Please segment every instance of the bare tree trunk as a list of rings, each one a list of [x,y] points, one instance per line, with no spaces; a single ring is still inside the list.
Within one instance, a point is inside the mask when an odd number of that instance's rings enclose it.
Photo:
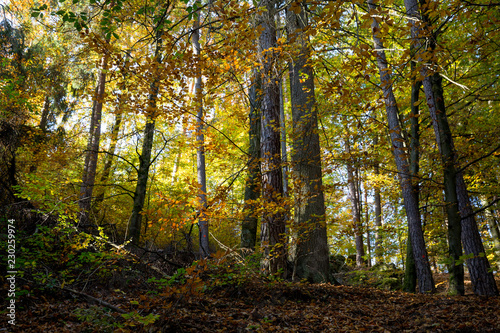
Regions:
[[[372,27],[374,46],[376,53],[377,61],[386,108],[387,118],[393,151],[399,175],[400,183],[401,188],[408,221],[408,226],[415,263],[419,288],[419,293],[427,293],[435,291],[434,281],[431,272],[422,229],[421,227],[418,203],[413,192],[412,179],[409,167],[409,163],[406,157],[406,149],[403,144],[404,140],[401,133],[398,116],[399,112],[394,94],[392,90],[392,82],[382,41],[378,35],[380,30],[379,26],[375,18],[372,22]],[[369,7],[370,11],[375,10],[375,6],[373,0],[368,0]]]
[[[260,113],[260,106],[261,77],[259,72],[255,70],[249,93],[250,110],[249,117],[249,148],[248,171],[248,177],[246,181],[244,200],[243,217],[241,236],[241,248],[255,250],[258,222],[258,217],[256,213],[258,207],[256,206],[261,192],[260,184],[261,180],[261,176],[259,163],[260,155],[260,132],[261,128]]]
[[[285,221],[282,202],[283,194],[283,185],[280,134],[280,118],[279,74],[276,67],[276,29],[274,18],[276,0],[263,0],[259,3],[266,9],[258,16],[259,24],[262,28],[262,32],[259,38],[259,50],[262,67],[263,90],[261,110],[261,150],[262,162],[261,166],[263,198],[268,208],[262,221],[267,227],[269,232],[270,266],[271,273],[276,273],[281,270],[286,273]]]
[[[445,194],[447,203],[450,249],[454,247],[453,253],[455,262],[459,247],[456,243],[457,234],[460,235],[466,256],[473,256],[466,261],[474,288],[474,293],[478,295],[498,295],[498,290],[493,275],[489,270],[490,266],[486,257],[469,198],[466,185],[462,173],[456,171],[457,159],[452,137],[447,118],[441,77],[438,72],[431,73],[427,64],[423,63],[421,56],[417,59],[421,65],[420,73],[423,78],[423,84],[438,146],[443,160],[445,179]],[[416,0],[405,0],[406,11],[412,28],[412,38],[415,48],[419,49],[423,47],[421,39],[426,34],[426,30],[429,25],[429,20],[426,15],[420,16],[419,5]],[[431,36],[429,47],[431,52],[435,46],[435,36]],[[461,272],[454,269],[454,274],[462,274]],[[459,222],[455,222],[457,215]],[[426,52],[422,48],[421,52]],[[462,278],[457,275],[457,279]]]
[[[351,202],[351,212],[353,223],[353,227],[355,236],[356,256],[356,266],[359,267],[363,266],[365,263],[364,256],[365,256],[363,240],[362,223],[361,219],[360,204],[359,192],[357,188],[357,180],[354,175],[354,169],[352,165],[352,158],[350,157],[351,153],[350,149],[349,138],[345,138],[345,152],[349,155],[349,159],[347,162],[347,177],[349,193],[349,198]]]
[[[101,72],[100,72],[93,103],[91,122],[89,132],[89,136],[82,178],[79,200],[80,214],[79,223],[83,226],[89,226],[92,224],[89,217],[91,208],[92,196],[95,180],[97,167],[99,146],[100,142],[102,110],[103,106],[105,91],[106,73],[108,65],[108,55],[104,55],[101,62]]]
[[[314,85],[314,73],[310,63],[310,51],[309,38],[302,32],[307,25],[306,6],[304,2],[299,14],[288,8],[287,12],[287,28],[289,41],[297,45],[297,53],[292,56],[292,61],[289,66],[291,99],[293,123],[292,168],[295,196],[295,210],[294,223],[298,232],[298,236],[295,256],[296,268],[296,276],[315,282],[329,281],[329,251],[328,247],[325,217],[325,206],[322,179],[321,156]]]
[[[207,258],[210,254],[209,243],[209,231],[208,220],[205,211],[207,207],[206,166],[205,159],[204,132],[204,120],[203,99],[202,82],[201,67],[196,66],[197,74],[195,81],[194,93],[195,97],[195,102],[198,109],[197,116],[197,129],[196,133],[197,149],[197,174],[198,182],[200,187],[198,196],[199,200],[199,214],[198,218],[199,236],[200,255]],[[199,41],[200,32],[200,17],[199,14],[193,28],[192,43],[195,57],[199,60],[201,49]]]

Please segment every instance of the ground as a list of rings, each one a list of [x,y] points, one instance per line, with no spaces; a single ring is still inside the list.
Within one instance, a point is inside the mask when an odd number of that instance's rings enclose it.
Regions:
[[[290,283],[281,281],[247,281],[239,285],[223,283],[206,288],[206,282],[198,277],[188,281],[180,288],[167,287],[166,292],[153,292],[143,289],[145,285],[130,285],[126,291],[95,286],[92,290],[87,289],[85,293],[128,313],[123,315],[96,301],[65,290],[40,292],[23,296],[16,305],[16,326],[8,325],[5,310],[1,313],[0,332],[272,332],[500,332],[500,297],[479,297],[470,294],[470,281],[466,297],[446,297],[446,275],[437,275],[436,280],[439,294],[433,295],[424,295],[382,290],[364,287],[338,286],[323,284]],[[2,309],[6,308],[5,301]]]

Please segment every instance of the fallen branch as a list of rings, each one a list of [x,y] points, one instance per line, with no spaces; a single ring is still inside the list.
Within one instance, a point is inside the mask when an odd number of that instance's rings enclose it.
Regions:
[[[81,296],[85,297],[86,299],[90,300],[110,309],[120,313],[127,313],[126,311],[115,306],[107,302],[89,295],[75,290],[69,288],[63,287],[62,290]]]

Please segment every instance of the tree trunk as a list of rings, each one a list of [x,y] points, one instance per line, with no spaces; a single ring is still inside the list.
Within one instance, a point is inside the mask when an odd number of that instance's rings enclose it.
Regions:
[[[279,74],[276,65],[276,28],[274,20],[276,0],[262,0],[261,5],[266,9],[258,17],[262,32],[259,38],[259,50],[262,67],[263,93],[261,109],[261,152],[262,160],[261,164],[263,197],[266,207],[266,211],[263,218],[263,223],[269,232],[270,262],[271,273],[276,273],[280,270],[286,271],[285,225],[285,215],[282,202],[283,194],[283,185],[281,155],[280,130],[279,126],[280,120]]]
[[[394,94],[392,90],[392,82],[382,41],[378,35],[380,30],[377,20],[373,19],[372,24],[372,28],[374,47],[376,51],[377,63],[379,70],[384,100],[386,107],[387,118],[393,151],[399,175],[400,182],[408,223],[409,235],[411,242],[414,257],[418,283],[420,293],[427,293],[435,291],[434,281],[431,272],[422,229],[421,224],[418,204],[413,191],[411,175],[401,132],[398,116],[399,112]],[[368,0],[370,12],[376,9],[373,0]]]
[[[490,270],[490,265],[485,253],[484,247],[481,238],[470,202],[467,189],[462,172],[457,172],[457,192],[459,203],[460,214],[462,218],[462,240],[465,256],[473,256],[467,260],[467,265],[475,295],[484,295],[491,296],[500,295],[493,274]]]
[[[95,200],[95,206],[98,207],[103,201],[106,190],[105,185],[109,178],[111,173],[111,168],[114,160],[114,156],[116,148],[118,141],[118,137],[120,129],[123,116],[122,111],[118,109],[115,116],[115,122],[112,128],[110,141],[111,140],[102,174],[100,179],[100,183],[102,187],[97,196]]]
[[[95,180],[97,167],[99,146],[100,142],[102,109],[104,100],[105,90],[106,73],[108,65],[108,55],[104,55],[101,62],[101,70],[94,98],[91,121],[89,132],[89,136],[84,166],[82,177],[82,181],[79,198],[80,215],[79,222],[81,226],[89,226],[92,224],[89,217],[91,208],[92,196]]]
[[[198,194],[199,202],[199,214],[198,218],[199,236],[200,255],[204,258],[210,256],[209,241],[209,231],[208,220],[205,211],[207,207],[206,166],[205,159],[204,132],[204,117],[203,102],[202,79],[201,69],[198,65],[196,68],[197,74],[195,81],[194,91],[196,107],[198,108],[197,117],[196,135],[197,149],[197,176],[200,189]],[[199,41],[200,20],[200,16],[198,15],[193,28],[192,43],[195,58],[199,61],[201,49]]]
[[[446,113],[441,77],[438,72],[431,73],[427,64],[423,63],[421,56],[416,59],[421,63],[420,73],[423,78],[423,84],[438,146],[443,161],[445,177],[445,193],[447,205],[450,249],[456,258],[459,247],[456,243],[457,234],[461,236],[461,240],[464,248],[465,256],[474,256],[467,260],[468,267],[474,289],[474,293],[478,295],[498,295],[498,290],[492,273],[488,272],[490,265],[484,253],[484,249],[473,213],[462,172],[456,172],[457,159]],[[421,16],[419,12],[419,6],[416,0],[405,0],[406,14],[411,18],[409,22],[412,27],[412,38],[415,49],[420,49],[424,46],[420,39],[427,34],[425,30],[429,25],[429,20],[425,15]],[[435,45],[434,35],[429,42],[429,50],[433,52]],[[457,270],[454,274],[462,274]],[[426,52],[422,48],[421,52]],[[457,217],[460,222],[456,222]]]
[[[134,200],[133,209],[128,228],[128,233],[129,237],[132,237],[132,244],[139,245],[141,230],[142,214],[147,188],[147,183],[149,175],[149,170],[151,163],[151,154],[154,136],[155,124],[155,115],[153,114],[147,116],[144,134],[143,145],[140,157],[140,163],[138,171],[138,178],[134,196]],[[149,107],[152,111],[156,109],[156,101],[158,88],[153,86],[154,92],[150,95],[149,102]]]
[[[410,104],[411,113],[410,124],[411,122],[410,139],[410,171],[412,178],[412,186],[417,206],[420,207],[420,195],[419,172],[419,164],[420,156],[419,152],[420,146],[420,129],[418,117],[419,115],[419,106],[418,106],[421,83],[415,76],[412,76],[411,105]],[[404,282],[403,289],[407,292],[415,292],[417,281],[415,263],[412,250],[411,242],[408,236],[406,256],[406,261]],[[414,74],[415,63],[411,61],[411,70]],[[411,55],[415,54],[413,48],[411,48]]]
[[[44,105],[42,111],[41,119],[39,124],[39,128],[43,131],[45,132],[47,131],[48,121],[50,110],[50,100],[48,94],[45,98]]]
[[[495,254],[496,260],[496,265],[499,272],[500,272],[500,235],[499,224],[498,213],[495,209],[491,208],[489,210],[490,215],[487,218],[488,223],[493,242],[493,246]],[[497,198],[493,198],[494,201]]]
[[[368,192],[365,188],[364,196],[365,210],[365,218],[364,222],[366,227],[367,247],[367,266],[369,267],[373,266],[371,264],[372,253],[371,244],[371,236],[370,232],[371,232],[369,223],[369,219],[368,198]]]
[[[151,92],[149,96],[148,107],[148,112],[144,132],[143,147],[139,158],[140,162],[138,172],[138,178],[134,196],[134,201],[132,213],[128,228],[128,233],[129,237],[132,237],[132,244],[139,245],[141,230],[142,215],[147,189],[147,183],[149,175],[149,169],[151,165],[151,156],[154,137],[156,113],[157,109],[157,102],[159,87],[158,73],[153,73],[153,81],[151,85]],[[156,36],[156,42],[155,59],[159,65],[161,61],[161,41],[162,31],[158,29]]]
[[[363,266],[365,263],[364,256],[365,256],[363,240],[362,224],[361,219],[360,204],[359,193],[357,187],[357,180],[354,175],[354,169],[352,165],[351,158],[350,153],[351,155],[349,140],[347,137],[345,140],[345,152],[349,155],[349,159],[347,162],[347,177],[349,193],[349,198],[351,202],[351,212],[353,223],[353,228],[355,236],[356,258],[356,266],[359,267]]]
[[[315,282],[329,281],[329,251],[328,247],[325,217],[325,208],[322,179],[321,156],[314,86],[314,75],[313,70],[309,63],[310,57],[310,51],[309,40],[302,32],[307,24],[307,20],[305,4],[303,4],[300,13],[296,13],[288,7],[286,24],[288,33],[289,42],[297,45],[298,52],[292,56],[292,61],[289,66],[293,127],[292,142],[292,170],[295,194],[295,210],[294,223],[297,229],[298,235],[296,250],[294,255],[296,266],[295,271],[297,276]]]
[[[375,258],[375,263],[382,263],[383,251],[382,244],[383,240],[382,231],[382,211],[381,198],[380,187],[377,185],[374,190],[375,222],[376,231],[375,232],[375,246],[374,250]],[[375,176],[380,174],[378,162],[375,166]],[[376,144],[378,144],[378,138],[376,138]]]
[[[260,155],[260,109],[261,105],[260,101],[261,81],[261,77],[259,72],[255,70],[249,93],[250,110],[249,117],[249,148],[248,171],[248,177],[246,181],[244,199],[243,218],[241,236],[241,248],[255,250],[258,222],[258,217],[256,213],[257,209],[257,202],[260,197],[261,190],[260,188],[261,176],[259,163]]]

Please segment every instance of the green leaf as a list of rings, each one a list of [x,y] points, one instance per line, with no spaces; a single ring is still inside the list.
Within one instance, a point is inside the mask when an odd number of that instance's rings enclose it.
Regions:
[[[31,13],[31,17],[35,18],[39,18],[38,17],[40,14],[40,12],[34,11]]]

